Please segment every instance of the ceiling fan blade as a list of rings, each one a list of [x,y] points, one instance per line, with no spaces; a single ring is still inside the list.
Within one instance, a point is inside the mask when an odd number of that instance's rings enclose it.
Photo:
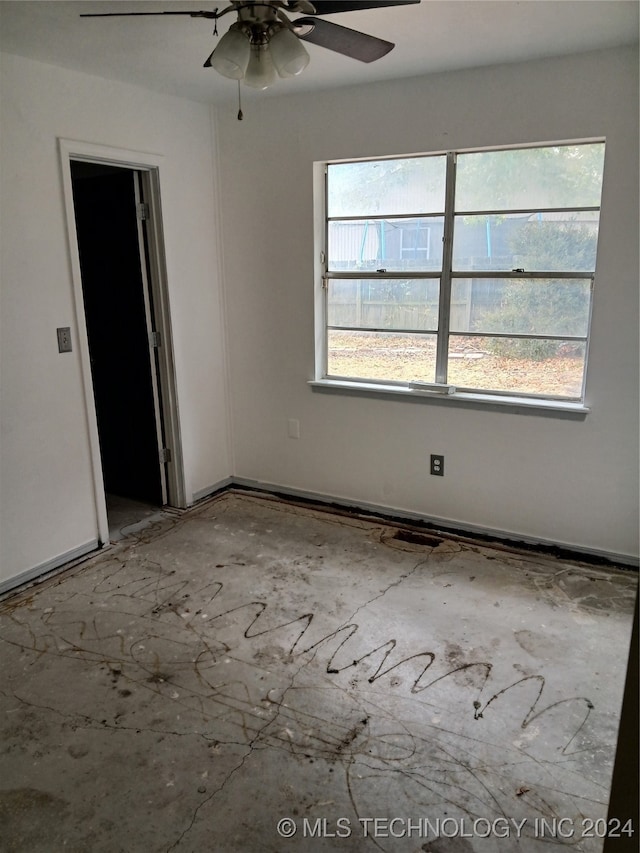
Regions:
[[[377,8],[418,4],[421,0],[311,0],[315,10],[315,15],[322,15]]]
[[[112,17],[135,16],[181,15],[185,16],[206,18],[213,19],[220,17],[216,11],[160,11],[158,12],[132,12],[110,13],[81,13],[79,17]]]
[[[394,48],[394,44],[376,37],[320,19],[310,18],[300,18],[293,22],[295,32],[301,40],[309,42],[363,62],[369,63],[381,58]]]

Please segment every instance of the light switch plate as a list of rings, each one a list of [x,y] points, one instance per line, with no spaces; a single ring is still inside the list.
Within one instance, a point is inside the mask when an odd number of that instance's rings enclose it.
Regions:
[[[300,423],[298,419],[290,418],[287,423],[287,432],[289,438],[298,439],[300,438]]]
[[[72,351],[72,345],[70,327],[59,327],[57,331],[58,349],[59,353],[70,352]]]

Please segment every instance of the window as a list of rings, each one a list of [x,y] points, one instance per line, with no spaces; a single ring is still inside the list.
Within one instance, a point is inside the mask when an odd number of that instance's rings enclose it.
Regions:
[[[401,246],[400,250],[402,258],[417,259],[425,261],[429,260],[430,248],[430,227],[419,222],[413,227],[401,228],[400,233]]]
[[[604,142],[471,152],[463,152],[326,165],[326,240],[323,272],[325,347],[322,356],[322,378],[438,392],[579,402],[583,401],[604,157]]]

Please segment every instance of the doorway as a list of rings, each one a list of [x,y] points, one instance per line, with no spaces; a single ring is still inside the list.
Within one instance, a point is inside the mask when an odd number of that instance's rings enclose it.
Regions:
[[[107,495],[159,506],[167,503],[167,453],[162,412],[162,392],[157,354],[159,336],[156,330],[154,302],[150,285],[149,247],[144,225],[147,207],[142,198],[143,189],[140,173],[134,169],[100,163],[72,160],[70,165],[83,300],[104,487]]]

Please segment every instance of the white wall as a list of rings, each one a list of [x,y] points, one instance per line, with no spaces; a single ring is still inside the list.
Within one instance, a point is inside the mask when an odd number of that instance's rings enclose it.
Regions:
[[[224,275],[228,315],[235,468],[238,477],[447,520],[608,553],[638,555],[638,73],[636,51],[625,49],[385,83],[321,94],[253,99],[244,106],[245,121],[237,122],[232,108],[218,111],[224,246]],[[584,421],[435,402],[410,402],[390,397],[371,398],[313,391],[306,383],[314,374],[312,165],[321,160],[599,137],[606,136],[607,147],[587,397],[591,412]],[[428,457],[433,451],[446,456],[446,477],[428,476]],[[301,439],[287,438],[287,418],[301,419]]]
[[[229,477],[231,472],[217,248],[217,225],[213,186],[212,124],[209,107],[4,54],[1,67],[2,94],[1,191],[2,213],[2,430],[0,583],[92,541],[97,535],[87,427],[81,377],[57,137],[158,154],[164,157],[160,171],[168,276],[187,496]],[[57,326],[71,326],[75,349],[72,354],[57,353]]]
[[[638,187],[637,54],[626,50],[448,74],[313,95],[249,99],[242,123],[230,107],[216,113],[217,151],[208,107],[4,54],[2,58],[1,169],[1,357],[0,583],[95,540],[96,518],[78,352],[58,355],[54,328],[69,325],[77,342],[57,136],[163,155],[162,197],[187,493],[200,492],[230,475],[475,526],[606,552],[634,555],[638,552]],[[582,421],[426,402],[320,393],[307,385],[314,372],[312,164],[317,160],[604,136],[608,141],[587,397],[593,411]],[[222,212],[225,292],[235,463],[228,428],[218,249],[218,211]],[[446,477],[428,477],[427,460],[431,451],[446,455]],[[301,439],[287,439],[287,418],[301,419]],[[220,161],[220,197],[216,199],[214,157]]]

